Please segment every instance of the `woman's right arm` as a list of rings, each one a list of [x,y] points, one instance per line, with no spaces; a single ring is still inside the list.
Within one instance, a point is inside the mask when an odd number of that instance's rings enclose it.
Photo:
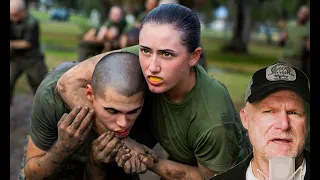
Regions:
[[[113,52],[124,51],[133,53],[138,55],[139,49],[139,45],[134,45],[136,46],[131,46],[126,48],[112,51],[103,53],[90,58],[85,60],[81,62],[77,65],[66,72],[58,81],[57,86],[57,90],[62,98],[65,102],[71,109],[78,105],[83,106],[88,106],[89,102],[85,95],[86,89],[86,85],[91,82],[93,72],[96,65],[101,59],[103,57],[108,54]]]
[[[93,72],[96,65],[100,60],[101,58],[111,52],[107,52],[95,56],[83,61],[74,67],[69,70],[61,76],[57,83],[57,90],[59,93],[61,97],[69,107],[71,109],[72,109],[78,105],[82,106],[90,104],[88,99],[87,99],[85,94],[86,90],[86,85],[90,83],[91,81]]]

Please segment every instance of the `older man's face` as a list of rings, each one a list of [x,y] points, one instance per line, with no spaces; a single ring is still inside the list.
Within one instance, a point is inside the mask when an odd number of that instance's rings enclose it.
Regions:
[[[24,10],[20,10],[20,11],[14,8],[10,7],[10,21],[14,23],[18,23],[19,21],[23,20],[26,14]]]
[[[259,157],[266,161],[268,161],[271,157],[288,156],[292,156],[296,157],[300,155],[304,148],[305,141],[307,136],[307,119],[303,99],[294,92],[289,90],[280,90],[271,94],[259,102],[253,103],[247,103],[247,106],[241,110],[241,120],[248,131],[250,140],[253,146],[254,152],[254,157]]]
[[[310,13],[309,8],[305,7],[303,7],[299,9],[298,14],[298,19],[303,22],[307,21],[309,18]]]

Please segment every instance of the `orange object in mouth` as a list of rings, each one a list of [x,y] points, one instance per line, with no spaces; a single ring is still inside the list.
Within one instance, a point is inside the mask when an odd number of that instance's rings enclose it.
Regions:
[[[117,132],[121,133],[127,131],[125,130],[121,130],[117,131]]]
[[[154,82],[158,82],[162,81],[162,78],[157,77],[153,76],[150,76],[149,79]]]

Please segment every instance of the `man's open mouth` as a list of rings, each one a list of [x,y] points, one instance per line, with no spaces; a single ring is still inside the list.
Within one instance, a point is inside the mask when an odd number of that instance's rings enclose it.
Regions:
[[[125,129],[127,130],[115,131],[115,135],[121,138],[121,137],[125,137],[128,136],[129,132],[130,132],[130,128]]]
[[[286,138],[275,138],[270,140],[272,141],[270,142],[274,142],[285,143],[291,143],[292,141],[292,139]]]

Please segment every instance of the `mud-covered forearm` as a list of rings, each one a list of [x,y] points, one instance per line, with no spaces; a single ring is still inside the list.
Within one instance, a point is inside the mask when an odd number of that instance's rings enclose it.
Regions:
[[[159,175],[161,177],[165,179],[172,180],[203,180],[203,178],[202,178],[199,170],[198,167],[195,167],[183,164],[168,160],[160,159],[159,160],[157,163],[155,163],[153,167],[148,170],[150,170],[155,173]]]
[[[56,179],[59,175],[59,173],[60,169],[73,152],[68,152],[63,150],[56,142],[44,155],[32,157],[28,159],[27,160],[25,166],[25,172],[26,178],[31,180],[44,179]]]
[[[57,87],[56,87],[58,92],[61,97],[70,108],[71,109],[78,105],[82,106],[90,104],[85,94],[86,89],[86,85],[90,83],[92,78],[92,76],[95,66],[103,56],[107,54],[108,53],[103,53],[83,61],[63,74],[57,83]]]

